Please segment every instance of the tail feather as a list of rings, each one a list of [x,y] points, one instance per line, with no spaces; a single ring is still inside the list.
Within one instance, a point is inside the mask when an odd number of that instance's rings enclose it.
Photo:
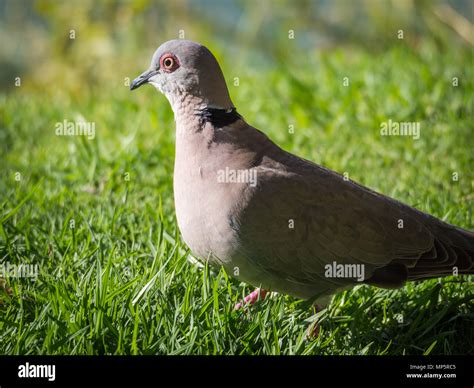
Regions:
[[[431,249],[420,256],[413,267],[408,267],[408,280],[414,280],[425,279],[460,274],[474,274],[474,233],[463,229],[446,224],[434,218],[435,221],[427,225],[434,237],[434,243]]]
[[[420,252],[419,256],[404,257],[400,257],[394,260],[388,265],[376,269],[370,278],[366,280],[366,283],[386,288],[396,288],[401,286],[408,280],[412,281],[423,280],[453,275],[470,274],[474,274],[474,233],[445,223],[433,217],[422,213],[424,218],[424,224],[433,237],[433,243],[430,249],[424,252]]]

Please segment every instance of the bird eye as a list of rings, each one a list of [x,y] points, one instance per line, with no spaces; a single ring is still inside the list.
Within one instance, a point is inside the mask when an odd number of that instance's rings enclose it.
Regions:
[[[160,63],[160,67],[166,72],[171,72],[175,70],[179,67],[179,64],[177,58],[171,54],[166,54],[161,58]]]

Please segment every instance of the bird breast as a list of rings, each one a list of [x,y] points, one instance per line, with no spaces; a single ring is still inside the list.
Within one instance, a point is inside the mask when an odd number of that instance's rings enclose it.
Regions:
[[[223,264],[231,260],[237,243],[236,223],[233,217],[234,209],[238,208],[238,198],[242,198],[241,192],[245,189],[245,185],[219,179],[219,174],[226,162],[209,154],[213,152],[205,148],[194,148],[194,152],[190,152],[188,145],[177,144],[176,155],[174,177],[174,188],[175,206],[178,225],[184,240],[194,253],[203,258],[209,258]]]

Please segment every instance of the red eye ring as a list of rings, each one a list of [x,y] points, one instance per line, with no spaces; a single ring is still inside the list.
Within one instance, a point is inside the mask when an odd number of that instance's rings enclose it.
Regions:
[[[170,53],[165,53],[160,59],[160,68],[164,71],[169,73],[175,71],[179,66],[179,62],[176,56]]]

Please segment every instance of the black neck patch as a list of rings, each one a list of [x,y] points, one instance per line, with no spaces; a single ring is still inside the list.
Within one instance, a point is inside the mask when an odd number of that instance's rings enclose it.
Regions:
[[[228,109],[213,108],[209,107],[206,107],[196,112],[198,116],[199,115],[203,124],[207,122],[211,123],[215,128],[221,128],[229,125],[233,123],[242,118],[237,111],[235,107]]]

